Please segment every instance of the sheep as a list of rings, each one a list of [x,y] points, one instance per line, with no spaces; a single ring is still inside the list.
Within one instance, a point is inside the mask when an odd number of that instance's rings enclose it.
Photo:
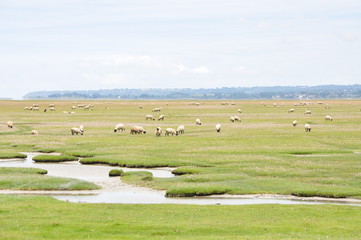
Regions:
[[[139,105],[139,109],[142,109],[144,107],[141,105]]]
[[[231,102],[231,105],[236,105],[236,103],[235,102]]]
[[[240,109],[236,110],[239,112],[237,113],[242,113],[242,110]]]
[[[185,127],[182,125],[180,125],[177,129],[177,130],[179,134],[183,134],[185,130]]]
[[[230,121],[233,122],[235,121],[234,117],[230,117]]]
[[[216,124],[215,128],[217,132],[220,132],[221,130],[221,124]]]
[[[234,116],[234,121],[237,122],[235,121],[241,122],[241,120],[239,116]]]
[[[55,108],[54,107],[50,107],[49,110],[51,111],[55,111]]]
[[[273,103],[273,106],[276,107],[277,105],[277,103]]]
[[[8,121],[7,124],[8,128],[13,128],[13,122],[12,121]]]
[[[39,107],[39,104],[33,104],[32,107]]]
[[[79,129],[83,132],[84,132],[84,126],[82,125],[80,125]]]
[[[34,111],[38,111],[39,109],[39,107],[33,107],[32,110]]]
[[[325,118],[326,121],[333,121],[333,119],[330,115],[326,115]]]
[[[196,102],[195,105],[196,106],[200,106],[200,103]]]
[[[80,132],[80,135],[83,135],[83,131],[81,129],[74,127],[72,128],[71,129],[71,134],[74,135],[74,134],[78,135]]]
[[[78,106],[77,104],[78,108],[83,108],[87,105],[83,104],[78,104]]]
[[[73,110],[77,109],[75,108],[77,107],[73,105],[71,108]]]
[[[160,115],[158,119],[159,120],[157,121],[164,120],[165,116],[164,115]]]
[[[149,119],[154,121],[156,119],[152,116],[154,115],[146,114],[145,120],[148,120]]]
[[[49,104],[49,109],[51,107],[55,107],[55,104]]]
[[[288,110],[288,114],[289,113],[296,111],[292,108]]]
[[[114,129],[114,132],[116,132],[121,130],[121,132],[125,131],[125,129],[124,124],[120,123],[116,125]]]
[[[202,124],[199,118],[197,118],[196,121],[196,125],[202,125]]]
[[[67,114],[69,113],[66,111],[62,111],[62,113]]]
[[[155,133],[157,137],[161,136],[162,132],[162,131],[161,127],[157,127]]]
[[[75,112],[69,112],[69,114],[75,114]]]
[[[310,124],[305,124],[305,131],[307,132],[311,132],[311,128]]]
[[[297,121],[295,119],[292,123],[293,127],[296,127],[297,125]]]
[[[306,110],[304,114],[309,114],[307,115],[311,114],[311,110]]]
[[[30,108],[26,106],[25,108],[24,106],[24,110],[29,110]]]
[[[159,108],[155,108],[151,111],[154,112],[160,112],[162,108],[161,107]]]
[[[32,130],[31,133],[31,135],[38,135],[38,132],[36,130]]]
[[[171,134],[173,137],[174,135],[178,136],[178,131],[174,130],[176,129],[170,128],[166,128],[165,132],[165,136],[169,136]]]
[[[130,131],[130,134],[142,134],[142,133],[146,134],[146,131],[144,130],[145,129],[139,126],[133,126]]]

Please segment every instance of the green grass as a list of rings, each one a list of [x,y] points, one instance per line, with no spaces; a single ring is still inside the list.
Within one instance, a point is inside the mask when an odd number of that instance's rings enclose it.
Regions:
[[[27,156],[26,154],[18,153],[2,152],[0,154],[0,159],[7,159],[22,158],[26,158]]]
[[[78,160],[78,158],[74,156],[68,155],[39,155],[32,158],[35,162],[59,162],[70,161],[74,161]]]
[[[109,175],[110,177],[117,176],[122,176],[124,174],[123,170],[119,169],[113,169],[109,171]]]
[[[40,197],[0,196],[0,238],[4,240],[21,239],[110,239],[193,239],[197,240],[204,239],[300,239],[358,239],[361,231],[361,212],[359,207],[330,205],[267,205],[221,206],[170,205],[92,204],[70,203],[57,201],[52,198]]]
[[[99,163],[125,167],[178,167],[174,172],[178,177],[166,179],[154,178],[146,180],[136,177],[128,177],[126,181],[133,184],[166,190],[167,194],[176,196],[197,195],[205,195],[215,193],[241,194],[264,193],[291,194],[301,196],[317,196],[361,198],[361,160],[361,114],[360,109],[361,101],[323,101],[332,108],[326,109],[315,101],[307,107],[312,111],[312,115],[304,115],[304,107],[292,106],[297,101],[278,101],[278,107],[272,107],[273,101],[266,101],[267,107],[262,106],[259,101],[236,101],[236,106],[222,106],[219,101],[203,101],[200,106],[194,106],[182,101],[137,102],[131,101],[106,101],[90,102],[95,105],[93,111],[76,110],[75,115],[63,115],[60,110],[67,110],[78,103],[71,101],[62,101],[54,102],[59,110],[55,112],[36,112],[24,111],[23,107],[34,102],[30,101],[1,101],[0,112],[4,118],[14,121],[14,128],[10,130],[4,125],[0,125],[0,152],[50,151],[83,158],[79,161],[84,164],[94,164]],[[185,133],[175,137],[155,137],[155,128],[159,126],[164,129],[168,127],[177,128],[179,124],[185,126]],[[165,121],[145,121],[143,117],[155,107],[162,107],[162,112],[153,114],[156,118],[163,113],[166,117]],[[143,126],[148,132],[144,135],[130,135],[129,128],[134,125]],[[71,136],[70,128],[85,125],[84,136]],[[125,124],[127,131],[122,133],[113,133],[114,126],[121,122]],[[242,118],[242,123],[231,123],[228,117],[238,115]],[[29,129],[36,129],[41,133],[35,138],[29,134]],[[310,123],[313,130],[307,134],[303,127],[305,123]],[[216,123],[222,124],[222,130],[219,134],[213,129]],[[335,119],[331,122],[324,121],[324,116],[329,114]],[[196,126],[194,120],[200,117],[202,126]],[[298,120],[298,127],[292,127],[292,120]],[[288,114],[289,108],[295,108],[295,113]],[[48,101],[39,101],[39,105],[47,105]],[[237,113],[238,108],[242,108],[242,113]],[[138,108],[139,103],[144,109]]]
[[[0,189],[23,190],[86,190],[99,189],[99,187],[95,184],[80,180],[68,178],[63,178],[46,176],[47,171],[42,169],[28,168],[16,168],[0,167]]]

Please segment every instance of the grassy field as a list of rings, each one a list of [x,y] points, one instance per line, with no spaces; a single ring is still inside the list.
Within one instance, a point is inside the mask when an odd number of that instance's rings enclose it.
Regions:
[[[70,106],[88,102],[75,101],[0,101],[0,113],[3,119],[0,126],[0,151],[10,155],[25,151],[57,152],[82,158],[82,163],[107,163],[113,165],[132,167],[151,167],[164,166],[181,167],[175,171],[179,176],[169,179],[159,179],[146,176],[141,173],[124,175],[123,180],[131,183],[159,189],[166,189],[168,196],[186,196],[228,193],[233,194],[267,193],[290,194],[301,196],[352,197],[361,199],[361,101],[324,101],[323,105],[316,102],[306,106],[294,106],[295,101],[278,101],[276,108],[269,100],[264,107],[259,101],[236,101],[236,105],[221,105],[220,101],[208,101],[200,102],[200,106],[191,105],[187,102],[174,101],[146,102],[109,101],[89,102],[95,106],[92,110],[76,109],[74,114],[65,114],[61,111],[72,111]],[[160,126],[163,130],[168,127],[176,128],[180,125],[185,125],[185,134],[171,137],[155,137],[155,128]],[[162,112],[153,114],[156,118],[162,114],[166,115],[164,121],[145,121],[145,114],[151,114],[154,107],[162,107]],[[132,125],[142,125],[148,132],[144,135],[130,135],[129,130]],[[84,125],[84,135],[72,136],[69,128]],[[123,133],[114,133],[114,128],[117,123],[124,123],[127,131]],[[40,104],[40,112],[22,110],[25,106],[29,106],[35,103]],[[50,103],[56,104],[56,111],[42,111]],[[233,123],[228,119],[236,115],[240,116],[242,121]],[[313,130],[307,134],[303,127],[306,123],[311,124]],[[216,123],[222,124],[222,131],[218,134],[214,128]],[[5,123],[10,120],[14,122],[14,128],[8,129]],[[195,118],[201,118],[202,126],[195,125]],[[30,136],[32,128],[39,132],[38,136]],[[333,121],[324,120],[326,114],[333,116]],[[312,111],[311,115],[304,115],[306,107]],[[292,127],[292,120],[298,120],[298,126]],[[288,113],[289,108],[295,108],[295,113]],[[241,109],[243,113],[237,113],[237,109]],[[137,106],[142,105],[142,109]]]
[[[0,238],[4,240],[21,239],[118,239],[234,239],[359,239],[361,228],[361,212],[359,207],[328,205],[311,206],[307,205],[260,205],[238,206],[203,206],[181,205],[147,205],[93,204],[67,203],[44,197],[32,197],[0,196]]]

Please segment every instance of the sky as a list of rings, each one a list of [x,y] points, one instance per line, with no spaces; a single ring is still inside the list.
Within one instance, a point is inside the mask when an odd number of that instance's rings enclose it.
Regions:
[[[269,86],[308,86],[328,84],[361,84],[361,0],[355,0],[200,0],[20,0],[0,0],[0,98],[9,98],[20,99],[29,91],[74,90],[87,90],[125,88],[203,88]]]

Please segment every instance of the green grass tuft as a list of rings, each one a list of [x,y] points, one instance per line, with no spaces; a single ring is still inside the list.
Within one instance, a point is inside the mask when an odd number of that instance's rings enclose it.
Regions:
[[[122,176],[124,173],[124,171],[120,169],[113,169],[109,171],[109,175],[110,177],[117,176]]]
[[[74,156],[68,155],[40,155],[33,157],[33,159],[36,162],[59,162],[70,161],[74,161],[78,160],[78,158]]]

